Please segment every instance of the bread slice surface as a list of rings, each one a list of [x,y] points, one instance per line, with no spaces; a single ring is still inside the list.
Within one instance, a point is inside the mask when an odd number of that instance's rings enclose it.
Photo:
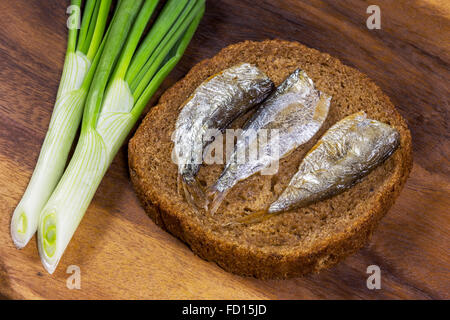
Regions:
[[[296,277],[332,266],[366,244],[380,220],[394,203],[405,183],[412,166],[411,137],[406,123],[385,94],[366,76],[355,69],[344,65],[337,59],[298,43],[279,40],[267,40],[260,42],[247,41],[226,47],[215,56],[194,66],[187,75],[164,93],[156,106],[150,110],[129,143],[129,161],[130,175],[136,192],[148,215],[160,226],[182,240],[200,257],[215,262],[225,270],[241,275],[266,279]],[[177,166],[172,160],[173,143],[171,138],[181,105],[204,80],[222,70],[241,62],[253,63],[264,72],[278,85],[297,68],[303,69],[314,82],[317,89],[332,96],[329,114],[321,130],[307,143],[280,160],[278,173],[272,176],[256,174],[238,184],[230,191],[215,215],[211,216],[203,211],[194,211],[177,190]],[[279,196],[297,170],[303,157],[329,127],[346,116],[361,110],[366,111],[368,117],[387,123],[396,128],[400,134],[400,146],[390,158],[374,170],[359,183],[343,193],[306,207],[281,214],[257,224],[249,225],[227,223],[255,211],[264,209]],[[203,165],[197,177],[205,187],[212,185],[221,173],[223,164]],[[243,117],[232,125],[239,128],[247,117]]]

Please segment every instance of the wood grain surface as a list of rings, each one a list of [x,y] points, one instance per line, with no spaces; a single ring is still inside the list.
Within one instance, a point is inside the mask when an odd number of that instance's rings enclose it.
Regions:
[[[450,40],[450,2],[446,0],[377,0],[373,1],[295,0],[208,0],[205,16],[195,37],[179,65],[163,84],[153,101],[167,88],[180,78],[196,63],[215,54],[224,46],[248,39],[255,40],[278,38],[297,41],[340,58],[344,63],[357,68],[371,77],[387,94],[408,122],[413,136],[414,166],[410,179],[396,203],[381,223],[370,244],[332,269],[302,278],[279,281],[264,281],[236,276],[225,272],[213,263],[204,261],[197,257],[182,243],[153,224],[139,204],[129,179],[125,145],[119,152],[101,184],[91,205],[67,249],[55,274],[48,275],[40,263],[35,238],[22,250],[16,250],[10,238],[9,229],[11,216],[28,183],[49,123],[63,64],[66,42],[65,11],[69,1],[1,0],[0,5],[0,297],[25,299],[116,299],[120,298],[157,299],[450,299],[450,217],[449,154]],[[366,26],[366,9],[372,3],[381,7],[381,30],[368,30]],[[81,267],[81,290],[70,290],[66,287],[67,271],[69,264]],[[366,285],[368,265],[378,265],[381,269],[381,290],[369,290]]]

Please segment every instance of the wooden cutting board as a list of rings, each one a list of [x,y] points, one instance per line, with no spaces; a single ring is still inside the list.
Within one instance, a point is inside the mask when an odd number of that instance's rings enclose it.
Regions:
[[[160,229],[146,216],[133,191],[128,175],[126,146],[121,149],[102,182],[91,205],[67,249],[55,274],[48,275],[40,263],[35,238],[22,250],[15,249],[10,238],[9,227],[12,214],[25,189],[35,164],[50,118],[63,64],[66,42],[65,11],[69,1],[0,1],[0,298],[97,299],[136,298],[165,299],[286,299],[343,298],[360,299],[450,298],[449,134],[450,60],[450,3],[446,0],[376,0],[381,10],[381,30],[369,30],[366,26],[368,1],[301,0],[208,0],[205,16],[195,37],[179,65],[165,82],[150,105],[154,103],[161,92],[183,76],[194,64],[213,55],[227,45],[248,39],[255,40],[278,38],[297,41],[335,56],[370,76],[390,97],[408,123],[412,132],[414,151],[414,167],[406,186],[396,203],[381,223],[370,244],[332,269],[302,278],[280,281],[264,281],[232,275],[194,255],[187,246]],[[381,270],[381,290],[369,290],[366,285],[368,265],[378,265]],[[79,266],[81,273],[81,290],[69,290],[66,285],[69,265]]]

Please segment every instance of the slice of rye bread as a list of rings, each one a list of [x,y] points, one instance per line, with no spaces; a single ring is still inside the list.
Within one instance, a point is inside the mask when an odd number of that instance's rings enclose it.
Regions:
[[[367,243],[377,224],[390,208],[402,189],[412,167],[411,136],[406,124],[386,95],[366,76],[353,68],[344,65],[337,59],[298,43],[278,40],[269,40],[261,42],[246,41],[225,48],[212,58],[200,62],[181,80],[163,94],[158,104],[150,110],[129,144],[129,164],[131,178],[138,196],[148,214],[157,224],[188,244],[194,253],[207,260],[213,261],[226,270],[237,274],[266,279],[271,278],[286,278],[298,276],[332,266]],[[236,185],[230,192],[214,216],[193,210],[177,190],[177,167],[171,159],[173,144],[171,137],[182,104],[204,80],[214,74],[240,62],[253,63],[263,71],[278,85],[297,68],[304,69],[313,80],[318,89],[333,96],[328,118],[319,132],[307,143],[280,160],[278,173],[272,176],[254,175]],[[224,225],[254,211],[264,209],[278,197],[296,171],[305,154],[330,126],[346,116],[360,110],[366,111],[369,117],[389,124],[399,131],[401,138],[400,146],[392,156],[359,183],[343,193],[307,207],[284,213],[254,225]],[[211,186],[221,173],[223,165],[203,165],[198,175],[202,185]],[[240,119],[235,126],[240,126],[244,120]]]

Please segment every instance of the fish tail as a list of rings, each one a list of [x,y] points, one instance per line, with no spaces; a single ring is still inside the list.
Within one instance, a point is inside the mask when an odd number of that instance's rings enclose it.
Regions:
[[[207,210],[209,202],[198,180],[196,178],[193,180],[188,182],[181,178],[181,183],[184,193],[186,199],[190,205],[196,208],[201,208]]]
[[[275,215],[267,210],[259,210],[240,218],[236,220],[237,223],[242,224],[252,224],[259,223]]]
[[[177,192],[179,196],[183,196],[183,189],[182,178],[181,174],[178,174],[177,177]]]
[[[208,189],[207,193],[208,197],[212,198],[210,207],[209,208],[209,214],[214,215],[217,211],[224,199],[228,193],[229,189],[223,191],[219,191],[214,184],[213,186]]]

